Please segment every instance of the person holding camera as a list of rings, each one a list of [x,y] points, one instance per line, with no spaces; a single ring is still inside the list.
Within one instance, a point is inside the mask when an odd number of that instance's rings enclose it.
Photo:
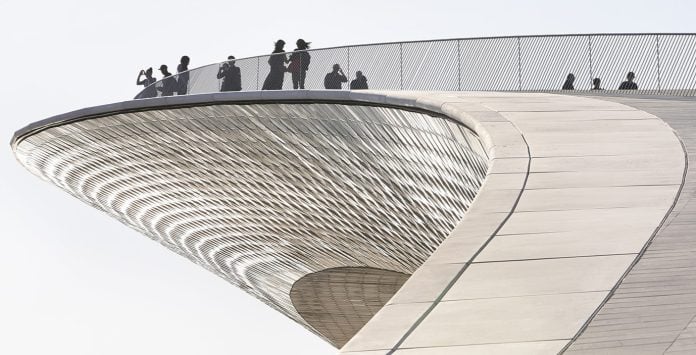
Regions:
[[[326,74],[324,81],[324,85],[326,89],[338,89],[338,90],[342,89],[342,83],[347,82],[348,80],[341,68],[339,64],[334,64],[332,72]]]
[[[227,91],[241,91],[241,72],[239,67],[235,66],[235,56],[228,56],[228,61],[223,63],[219,68],[219,70],[217,74],[217,78],[222,80],[220,91],[224,92]]]
[[[138,85],[142,85],[145,87],[141,93],[140,92],[136,98],[147,98],[156,97],[157,93],[154,85],[151,85],[156,82],[156,78],[152,77],[153,71],[152,66],[146,70],[140,70],[136,83]],[[143,74],[145,77],[144,79],[142,78]]]

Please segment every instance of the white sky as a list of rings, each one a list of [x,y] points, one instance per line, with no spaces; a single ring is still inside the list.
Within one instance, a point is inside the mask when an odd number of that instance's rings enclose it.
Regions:
[[[231,54],[241,57],[270,53],[273,41],[282,37],[290,46],[299,37],[312,42],[314,48],[375,42],[499,35],[607,32],[696,32],[696,1],[687,0],[479,1],[363,1],[336,2],[299,0],[229,1],[102,1],[70,0],[58,1],[0,0],[0,63],[6,83],[0,86],[0,141],[8,142],[16,129],[36,120],[83,107],[130,99],[138,92],[135,81],[139,69],[166,63],[174,70],[181,54],[191,56],[191,68],[222,60]],[[28,173],[16,162],[7,144],[0,159],[0,354],[300,354],[305,355],[334,353],[333,348],[281,315],[213,275]]]

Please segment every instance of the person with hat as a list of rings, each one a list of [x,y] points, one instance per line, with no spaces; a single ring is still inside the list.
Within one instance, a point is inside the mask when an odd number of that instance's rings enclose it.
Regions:
[[[307,51],[311,42],[307,42],[303,39],[299,39],[295,42],[297,47],[289,57],[289,64],[287,68],[288,72],[290,72],[292,76],[293,89],[305,89],[305,80],[311,57]]]
[[[168,70],[167,65],[162,64],[159,69],[163,75],[163,79],[161,81],[162,85],[156,89],[161,92],[161,96],[172,96],[177,89],[177,82],[176,80]]]

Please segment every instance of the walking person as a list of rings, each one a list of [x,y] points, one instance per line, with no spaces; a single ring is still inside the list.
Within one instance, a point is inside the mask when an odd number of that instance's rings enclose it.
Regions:
[[[338,90],[342,89],[342,83],[347,82],[348,80],[341,68],[339,64],[334,64],[332,72],[326,74],[324,81],[324,85],[326,89],[338,89]]]
[[[307,42],[302,39],[298,39],[296,42],[297,47],[289,57],[289,63],[287,70],[291,73],[293,86],[293,89],[305,89],[305,80],[311,57],[307,51],[311,42]]]
[[[151,85],[156,82],[156,78],[152,76],[153,72],[152,66],[146,70],[141,70],[137,78],[136,85],[143,85],[144,89],[136,97],[137,99],[144,98],[149,98],[157,96],[157,92],[154,86]],[[145,77],[144,79],[142,78],[143,74]]]
[[[241,91],[241,73],[240,68],[235,65],[235,56],[228,56],[228,61],[221,65],[217,74],[217,78],[222,80],[220,91]]]
[[[283,85],[284,77],[286,70],[285,64],[288,62],[284,49],[285,42],[281,39],[274,43],[275,45],[274,50],[268,60],[268,63],[270,67],[270,71],[263,84],[262,90],[281,90]]]
[[[177,69],[178,74],[176,79],[178,84],[177,95],[187,95],[189,78],[188,66],[191,59],[187,56],[182,56],[180,60],[180,64],[178,64]]]

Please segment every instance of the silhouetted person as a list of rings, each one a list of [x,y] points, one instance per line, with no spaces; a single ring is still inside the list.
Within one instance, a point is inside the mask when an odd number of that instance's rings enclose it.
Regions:
[[[187,91],[189,79],[188,64],[189,66],[190,58],[187,56],[182,56],[180,60],[180,64],[178,64],[177,69],[178,76],[177,77],[178,88],[177,93],[179,95],[183,95],[187,94]]]
[[[286,70],[285,63],[288,62],[284,49],[285,42],[281,39],[276,41],[274,50],[268,60],[270,71],[263,84],[262,90],[281,90],[283,85],[284,77]]]
[[[141,70],[137,78],[136,85],[144,85],[144,90],[140,92],[136,98],[149,98],[157,96],[157,92],[154,85],[151,85],[156,82],[156,78],[152,77],[153,70],[151,67],[146,70]],[[145,78],[141,78],[144,74]]]
[[[575,78],[574,74],[570,73],[567,76],[567,78],[562,87],[562,90],[574,90],[574,85],[573,85]]]
[[[161,65],[159,69],[163,75],[162,86],[156,89],[161,92],[161,96],[172,96],[177,88],[177,81],[168,70],[167,65]]]
[[[326,89],[342,89],[342,83],[349,81],[341,69],[339,64],[334,64],[332,72],[326,74],[324,81],[324,85]]]
[[[605,90],[601,88],[601,79],[599,78],[594,78],[592,82],[593,85],[592,90]]]
[[[638,85],[633,81],[635,77],[635,76],[634,72],[629,72],[627,75],[627,80],[621,83],[619,87],[619,90],[636,90],[638,89]]]
[[[305,89],[305,84],[306,72],[309,66],[311,56],[307,51],[311,42],[306,42],[302,39],[298,39],[296,42],[297,47],[289,57],[289,63],[287,70],[291,73],[292,77],[293,89]]]
[[[351,90],[355,90],[368,89],[367,79],[363,74],[361,71],[357,71],[356,74],[356,78],[350,82],[350,88]]]
[[[222,80],[221,87],[220,91],[241,91],[241,72],[239,67],[235,66],[234,56],[228,56],[228,62],[226,62],[221,65],[217,74],[217,78]]]

